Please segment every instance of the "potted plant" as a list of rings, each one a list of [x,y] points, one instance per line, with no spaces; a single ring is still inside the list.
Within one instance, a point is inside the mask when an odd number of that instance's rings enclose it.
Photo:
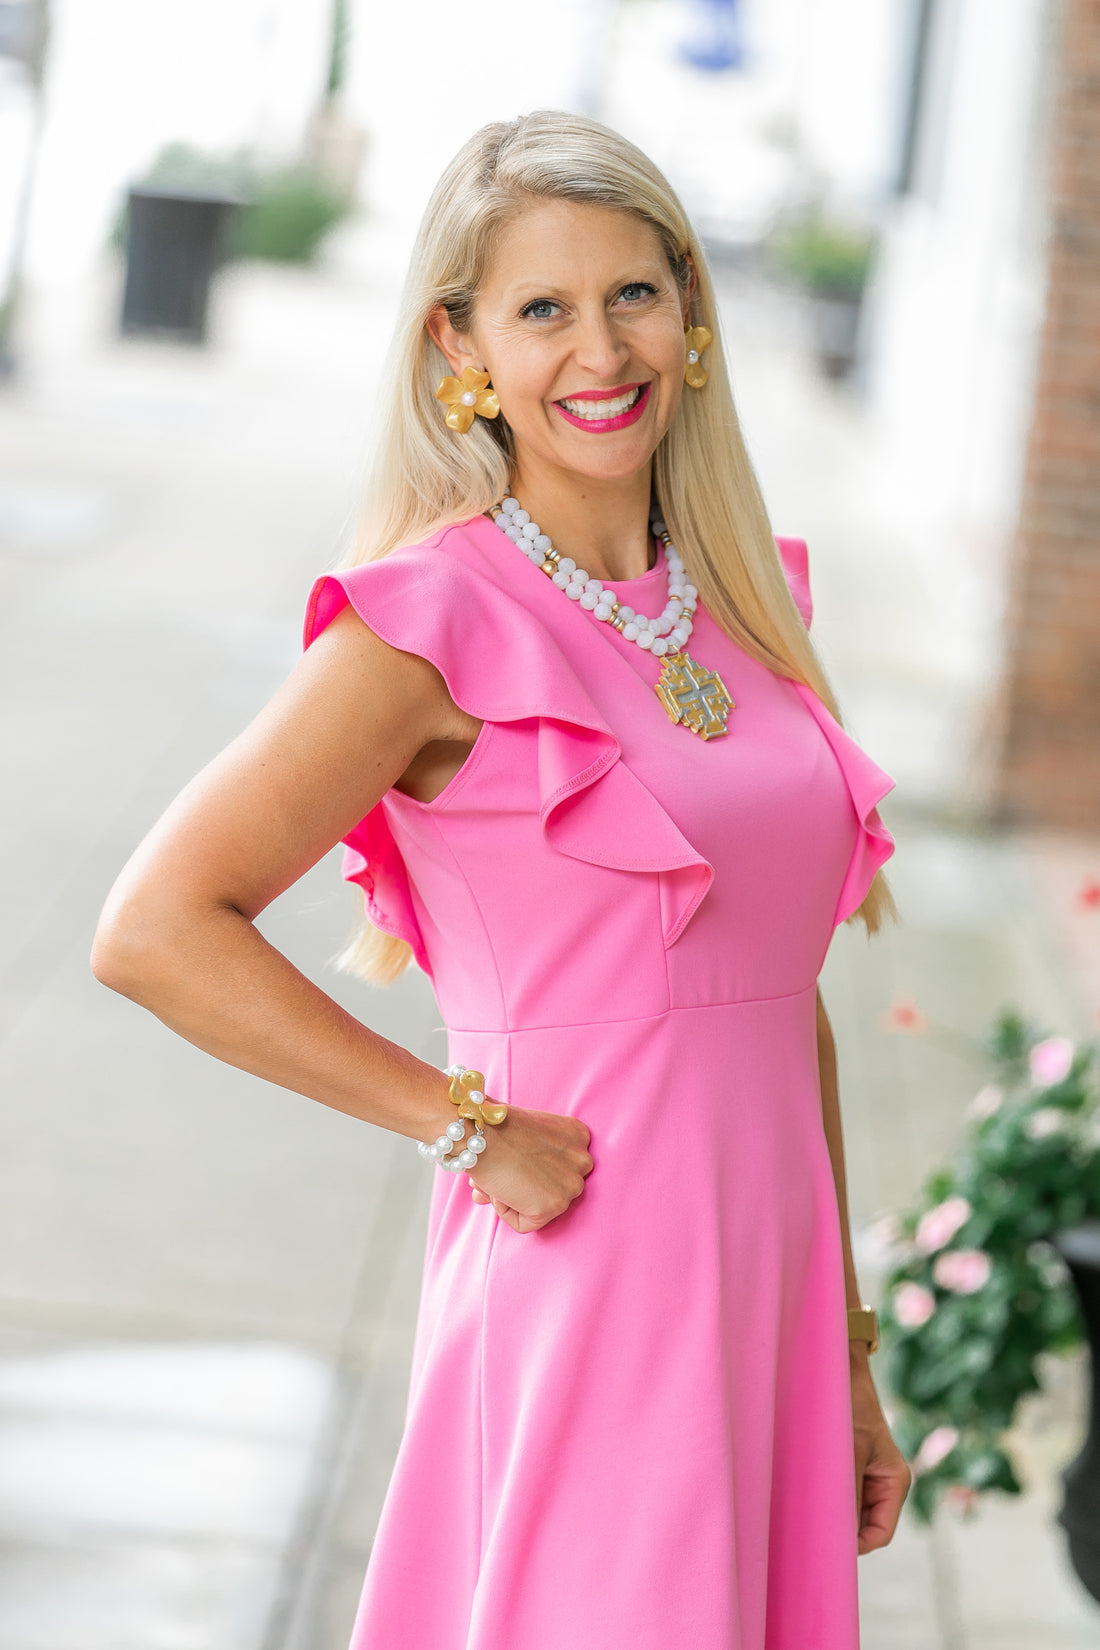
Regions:
[[[770,262],[807,294],[818,360],[825,375],[836,380],[848,376],[855,364],[857,336],[864,292],[876,247],[876,238],[871,231],[843,222],[819,206],[783,220],[770,231],[765,244]]]
[[[216,271],[230,256],[235,214],[247,199],[243,155],[222,159],[179,143],[164,146],[144,175],[131,184],[111,235],[112,243],[126,254],[126,272],[119,326],[123,334],[150,333],[196,343],[206,342],[210,287]]]
[[[951,1162],[928,1177],[914,1206],[879,1223],[888,1261],[880,1309],[886,1383],[895,1405],[892,1426],[915,1474],[908,1504],[927,1523],[945,1494],[971,1514],[989,1489],[1018,1494],[1022,1487],[1003,1438],[1023,1397],[1041,1387],[1036,1364],[1042,1354],[1065,1354],[1090,1338],[1094,1374],[1100,1367],[1100,1241],[1100,1163],[1096,1047],[1042,1034],[1013,1011],[1001,1015],[984,1046],[992,1064],[991,1079],[971,1101],[965,1132]],[[1063,1476],[1067,1494],[1061,1520],[1070,1535],[1071,1557],[1084,1584],[1100,1599],[1100,1524],[1100,1442],[1094,1433]],[[1095,1403],[1092,1428],[1100,1424]]]
[[[261,163],[245,148],[222,156],[174,142],[160,151],[143,177],[130,187],[125,204],[114,225],[110,240],[127,258],[121,325],[123,332],[157,332],[201,342],[205,339],[207,306],[212,276],[221,265],[242,257],[305,264],[314,258],[322,240],[353,208],[353,195],[311,162]]]

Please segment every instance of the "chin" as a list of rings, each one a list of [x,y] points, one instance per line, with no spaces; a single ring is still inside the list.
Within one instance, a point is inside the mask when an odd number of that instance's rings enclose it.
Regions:
[[[635,475],[649,464],[656,449],[656,444],[648,441],[644,444],[632,444],[627,450],[611,451],[610,446],[604,452],[579,450],[572,442],[562,453],[559,461],[562,467],[594,479],[621,480]],[[601,437],[583,437],[594,448]]]
[[[566,464],[575,474],[583,475],[593,480],[614,481],[628,480],[637,475],[649,465],[653,455],[653,449],[618,463],[608,461],[601,464],[596,462]]]

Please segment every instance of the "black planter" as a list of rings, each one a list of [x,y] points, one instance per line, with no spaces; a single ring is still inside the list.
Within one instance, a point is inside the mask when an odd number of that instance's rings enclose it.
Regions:
[[[152,333],[197,343],[205,342],[210,279],[222,259],[228,222],[239,201],[226,194],[191,192],[152,186],[132,187],[128,195],[128,234],[126,276],[120,323],[123,334]]]
[[[1100,1603],[1100,1221],[1090,1221],[1052,1235],[1051,1241],[1067,1264],[1076,1290],[1089,1342],[1091,1366],[1091,1397],[1088,1435],[1080,1452],[1061,1474],[1065,1501],[1057,1518],[1067,1533],[1069,1556],[1075,1572],[1092,1597]]]
[[[809,300],[815,353],[824,375],[833,380],[840,380],[849,376],[856,361],[862,294],[848,290],[836,291],[822,289],[811,292]]]

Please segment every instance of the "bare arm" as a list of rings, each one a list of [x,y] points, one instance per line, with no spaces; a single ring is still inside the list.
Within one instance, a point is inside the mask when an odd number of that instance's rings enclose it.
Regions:
[[[859,1525],[859,1553],[886,1545],[892,1538],[911,1479],[910,1471],[890,1434],[875,1387],[867,1342],[849,1341]],[[841,1228],[844,1263],[846,1303],[850,1308],[862,1304],[852,1254],[845,1162],[840,1109],[835,1042],[819,988],[816,1001],[818,1054],[824,1125],[836,1188]]]
[[[845,1159],[840,1108],[836,1052],[831,1026],[819,988],[816,1003],[818,1057],[824,1126],[837,1194],[841,1228],[847,1307],[857,1307],[862,1304],[853,1259]],[[854,1342],[853,1349],[862,1348],[863,1357],[867,1356],[867,1342]]]
[[[455,1116],[442,1072],[359,1022],[310,981],[257,931],[253,919],[309,869],[373,807],[428,743],[468,733],[469,718],[455,707],[438,672],[428,661],[389,647],[348,608],[339,614],[303,655],[279,690],[249,726],[183,789],[136,850],[113,886],[99,920],[90,962],[96,978],[155,1013],[165,1024],[210,1054],[281,1086],[414,1139],[433,1139]],[[551,1219],[583,1188],[588,1130],[574,1118],[554,1118],[541,1129],[558,1144],[542,1150],[530,1137],[530,1121],[548,1114],[511,1115],[493,1134],[475,1177],[508,1208],[523,1208],[535,1225],[553,1204]],[[525,1162],[523,1186],[500,1182],[510,1162],[514,1172]]]
[[[336,1108],[416,1137],[436,1132],[447,1120],[446,1082],[435,1069],[367,1029],[303,976],[254,926],[253,919],[322,857],[372,807],[436,730],[445,726],[445,689],[428,662],[388,647],[347,609],[320,635],[256,719],[185,787],[140,844],[110,891],[97,928],[90,962],[97,979],[154,1012],[165,1024],[214,1056]]]

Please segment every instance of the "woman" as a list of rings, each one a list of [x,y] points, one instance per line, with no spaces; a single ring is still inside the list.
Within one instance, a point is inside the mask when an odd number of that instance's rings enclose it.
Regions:
[[[94,972],[218,1058],[419,1142],[434,1183],[407,1419],[355,1622],[354,1650],[851,1650],[858,1644],[856,1555],[890,1541],[910,1479],[876,1397],[850,1246],[833,1043],[816,982],[835,925],[858,914],[872,932],[891,903],[877,870],[893,848],[874,807],[892,783],[841,731],[811,642],[804,544],[773,539],[733,411],[704,255],[667,181],[634,146],[592,120],[544,111],[478,131],[449,166],[430,201],[410,265],[359,555],[310,592],[303,657],[257,720],[184,790],[128,863],[104,907],[93,955]],[[372,919],[350,961],[375,982],[394,978],[412,955],[431,976],[450,1035],[446,1075],[358,1023],[263,940],[252,920],[339,840]]]

